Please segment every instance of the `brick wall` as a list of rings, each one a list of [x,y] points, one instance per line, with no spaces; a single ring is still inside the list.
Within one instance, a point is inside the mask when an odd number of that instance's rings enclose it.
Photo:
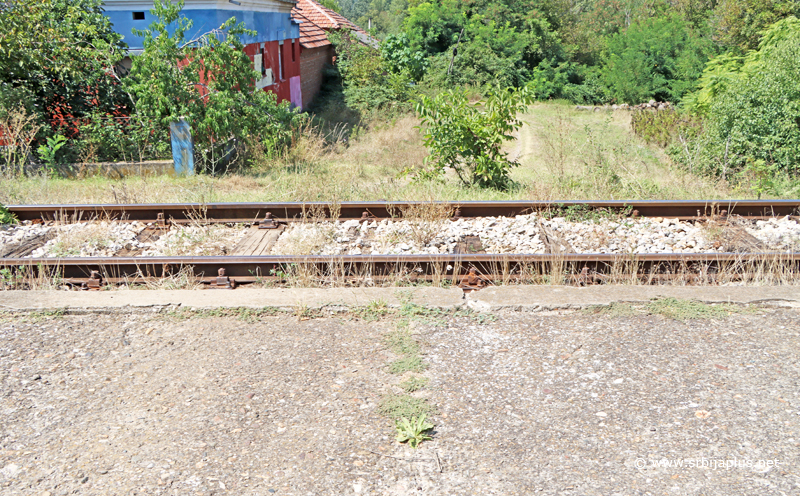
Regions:
[[[326,46],[308,49],[303,48],[300,57],[300,68],[303,109],[307,108],[319,91],[322,83],[324,64],[332,64],[334,52],[332,44]]]

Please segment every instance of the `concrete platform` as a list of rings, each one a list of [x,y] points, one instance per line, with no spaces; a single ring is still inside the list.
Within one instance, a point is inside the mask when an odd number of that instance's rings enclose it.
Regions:
[[[235,290],[126,290],[87,292],[69,291],[0,291],[0,310],[36,311],[53,310],[87,311],[136,309],[157,311],[169,307],[183,307],[200,309],[223,308],[252,308],[275,307],[287,310],[300,308],[340,310],[365,305],[372,301],[384,300],[390,306],[400,305],[402,299],[409,298],[416,304],[441,309],[471,308],[477,311],[508,311],[531,312],[564,309],[577,309],[620,302],[634,303],[669,297],[698,300],[707,303],[760,304],[774,306],[800,308],[800,287],[788,286],[712,287],[640,286],[592,286],[583,288],[560,286],[505,286],[489,288],[464,295],[461,290],[426,287],[411,288],[257,289],[240,288]]]

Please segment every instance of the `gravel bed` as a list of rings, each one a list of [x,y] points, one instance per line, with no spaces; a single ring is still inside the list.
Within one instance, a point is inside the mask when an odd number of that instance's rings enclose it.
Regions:
[[[516,494],[603,495],[787,495],[800,493],[800,366],[796,351],[800,342],[800,313],[783,308],[684,323],[653,316],[612,317],[577,312],[499,315],[497,319],[449,318],[442,324],[416,323],[412,330],[423,345],[430,384],[421,394],[437,406],[435,437],[415,451],[394,442],[392,424],[375,412],[379,398],[400,380],[386,373],[387,354],[382,345],[382,335],[395,327],[392,321],[369,323],[338,317],[304,320],[285,315],[247,322],[228,317],[181,320],[162,315],[127,314],[70,316],[0,315],[0,492],[5,495],[129,494],[178,495]],[[777,466],[722,469],[656,466],[659,460],[777,460]]]
[[[357,220],[334,223],[292,225],[280,238],[273,249],[273,254],[387,254],[454,253],[458,243],[466,236],[479,236],[485,253],[547,253],[547,244],[561,246],[564,251],[579,253],[629,254],[634,253],[698,253],[730,250],[730,246],[714,242],[715,230],[699,222],[654,218],[573,222],[559,217],[548,219],[535,214],[512,217],[490,217],[426,223],[423,230],[408,221],[383,220],[361,223]],[[735,220],[730,224],[740,227],[766,245],[767,249],[783,251],[800,251],[800,223],[790,217],[760,221]],[[426,230],[430,239],[423,237]],[[727,226],[719,226],[720,231]]]
[[[710,224],[666,218],[606,219],[579,222],[557,217],[550,219],[531,214],[511,218],[501,217],[431,221],[383,220],[364,223],[354,220],[341,222],[303,223],[292,224],[280,237],[270,253],[277,255],[441,254],[454,253],[467,237],[479,237],[484,253],[550,253],[554,252],[619,254],[654,253],[695,253],[766,250],[800,252],[800,223],[788,217],[754,221],[735,219],[726,224]],[[147,226],[141,223],[84,222],[72,224],[49,226],[25,224],[0,232],[0,254],[4,245],[18,244],[47,234],[49,240],[27,257],[105,257],[133,253],[138,256],[228,255],[247,232],[245,228],[220,225],[174,227],[154,240],[136,238]],[[753,239],[742,247],[730,242],[732,237],[740,240],[744,232]],[[739,229],[734,236],[723,236],[731,229]]]
[[[110,257],[121,254],[132,254],[140,256],[226,255],[246,233],[246,229],[217,225],[194,225],[173,227],[154,239],[146,237],[142,240],[138,239],[140,233],[153,225],[136,222],[109,222],[103,221],[53,225],[31,224],[27,223],[0,232],[0,251],[4,245],[18,244],[44,236],[50,239],[40,247],[32,251],[26,258],[83,257]]]

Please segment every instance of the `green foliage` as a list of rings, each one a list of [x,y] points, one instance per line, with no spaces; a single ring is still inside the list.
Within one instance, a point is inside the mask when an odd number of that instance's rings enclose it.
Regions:
[[[67,138],[62,135],[56,135],[46,138],[46,144],[43,144],[38,147],[37,151],[42,162],[49,167],[55,166],[57,163],[57,158],[58,151],[67,143]]]
[[[419,81],[430,63],[423,52],[411,49],[406,34],[401,34],[395,36],[391,35],[386,38],[381,45],[381,54],[387,70],[397,74],[407,73],[414,81]]]
[[[400,384],[401,388],[408,393],[412,393],[422,389],[428,385],[429,379],[425,377],[413,376]]]
[[[699,122],[688,113],[670,108],[658,111],[650,110],[634,110],[631,117],[631,126],[634,133],[649,143],[654,143],[665,148],[680,139],[681,135],[685,135],[688,129],[700,126]]]
[[[400,443],[408,442],[411,448],[416,449],[421,442],[432,439],[427,433],[435,427],[434,424],[427,422],[425,414],[423,414],[418,417],[411,417],[411,420],[405,417],[397,420],[395,425],[397,432],[396,440]]]
[[[413,94],[412,77],[408,70],[392,71],[392,64],[385,64],[381,51],[363,44],[346,32],[328,32],[328,38],[335,46],[338,56],[337,67],[342,78],[344,98],[347,106],[364,113],[382,112],[386,114],[399,110],[408,110],[408,102]]]
[[[156,0],[151,12],[157,19],[145,30],[135,32],[144,38],[143,53],[134,58],[130,75],[125,80],[126,86],[136,97],[137,112],[145,119],[166,130],[170,122],[183,118],[187,119],[192,127],[198,161],[207,172],[222,172],[245,157],[247,141],[256,140],[269,149],[283,148],[291,141],[291,126],[297,122],[297,114],[291,111],[288,102],[277,104],[275,94],[255,88],[256,73],[248,56],[244,53],[240,35],[253,34],[232,17],[215,30],[192,39],[186,39],[193,22],[180,15],[184,1],[174,4],[164,0]]]
[[[676,15],[667,17],[655,18],[632,24],[627,30],[614,35],[609,39],[607,52],[603,60],[603,79],[610,93],[617,101],[635,104],[654,99],[658,101],[677,101],[694,86],[713,50],[710,40],[701,39],[690,28],[687,23]]]
[[[694,300],[684,300],[673,298],[664,298],[651,301],[645,306],[645,310],[650,313],[665,316],[663,317],[682,321],[691,319],[712,318],[721,318],[726,317],[733,313],[741,311],[740,307],[726,304],[714,305],[707,304]]]
[[[419,355],[408,355],[394,361],[389,364],[389,372],[393,374],[402,374],[408,372],[421,372],[427,369],[427,365]]]
[[[758,50],[754,50],[742,57],[725,55],[710,62],[700,81],[700,88],[686,100],[686,105],[706,119],[706,132],[696,139],[702,150],[699,163],[707,171],[725,176],[730,172],[740,172],[747,168],[746,176],[763,176],[764,169],[797,175],[800,164],[800,67],[797,63],[800,58],[800,21],[793,16],[772,25],[764,34]],[[758,180],[759,188],[766,185]]]
[[[717,38],[726,45],[743,50],[755,49],[758,45],[763,31],[775,23],[790,16],[800,16],[800,3],[796,0],[721,0],[714,11],[714,23]]]
[[[406,171],[421,179],[439,177],[449,168],[455,171],[461,181],[466,185],[507,189],[511,184],[508,172],[519,163],[509,159],[508,154],[502,150],[503,143],[513,138],[512,133],[522,125],[517,115],[525,110],[533,99],[533,94],[527,87],[519,90],[512,89],[492,91],[485,100],[474,104],[470,103],[465,92],[460,90],[450,90],[431,98],[423,96],[418,103],[416,109],[422,121],[425,133],[423,140],[430,153],[426,160],[424,169]]]
[[[16,217],[8,211],[6,207],[0,204],[0,225],[16,224],[18,221]]]
[[[44,0],[36,2],[4,2],[0,10],[0,107],[8,109],[24,107],[28,115],[34,116],[34,124],[40,129],[38,140],[57,134],[73,137],[77,131],[77,123],[94,109],[124,112],[129,111],[131,102],[120,84],[115,65],[124,55],[125,46],[121,41],[121,36],[113,31],[110,21],[103,13],[102,0]],[[47,146],[43,151],[53,149]]]
[[[390,394],[382,398],[378,406],[378,413],[393,420],[398,420],[402,418],[411,418],[423,415],[430,415],[436,413],[436,408],[423,398],[418,398],[408,395],[400,395]]]
[[[338,13],[341,12],[341,8],[339,4],[336,0],[320,0],[320,2],[319,3],[325,7]]]
[[[138,113],[123,117],[105,114],[100,111],[94,111],[80,128],[80,139],[76,147],[79,155],[85,162],[127,161],[134,162],[160,158],[166,158],[171,156],[170,140],[168,130],[165,126],[160,125]]]

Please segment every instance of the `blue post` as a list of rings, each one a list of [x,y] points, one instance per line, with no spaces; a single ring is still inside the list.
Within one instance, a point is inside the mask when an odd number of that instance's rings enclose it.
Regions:
[[[195,171],[194,163],[193,144],[193,140],[190,125],[184,118],[170,124],[171,143],[175,174],[179,176],[188,175],[194,175]]]

